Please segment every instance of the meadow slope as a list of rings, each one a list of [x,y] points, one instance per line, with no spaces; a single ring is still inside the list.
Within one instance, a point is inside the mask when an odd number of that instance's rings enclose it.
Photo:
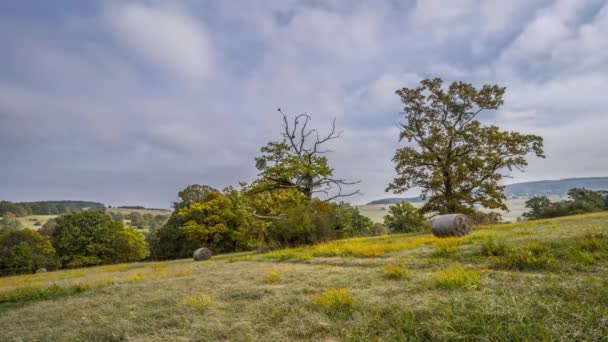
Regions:
[[[181,341],[185,340],[278,341],[311,340],[331,341],[404,340],[600,340],[608,336],[608,212],[477,228],[469,237],[438,240],[428,234],[411,234],[344,240],[309,247],[277,251],[265,254],[237,254],[217,256],[206,262],[181,261],[124,264],[0,278],[0,341],[121,341]]]

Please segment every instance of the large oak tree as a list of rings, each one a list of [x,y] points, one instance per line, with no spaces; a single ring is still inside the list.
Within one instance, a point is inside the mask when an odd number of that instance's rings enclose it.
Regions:
[[[540,136],[500,130],[497,126],[484,126],[475,118],[485,110],[497,110],[503,103],[503,97],[506,88],[495,85],[485,85],[478,89],[467,83],[454,82],[445,90],[441,78],[423,80],[419,86],[414,88],[405,88],[395,91],[405,105],[406,120],[401,126],[400,141],[407,141],[408,145],[397,150],[393,159],[398,175],[386,190],[401,193],[419,186],[422,190],[422,197],[428,199],[422,210],[426,212],[451,213],[462,212],[470,212],[475,204],[488,208],[506,209],[504,187],[499,182],[514,169],[523,170],[528,165],[526,156],[530,153],[543,158],[543,140]]]

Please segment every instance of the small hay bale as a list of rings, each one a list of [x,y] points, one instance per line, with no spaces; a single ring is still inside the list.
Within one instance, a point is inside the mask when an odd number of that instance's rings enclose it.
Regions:
[[[194,260],[197,261],[201,261],[210,259],[212,257],[212,253],[208,248],[202,247],[204,248],[199,248],[194,251],[193,256]]]
[[[466,216],[462,214],[450,214],[446,215],[442,215],[435,217],[432,221],[432,232],[434,236],[439,237],[464,236],[469,234],[472,230],[472,224],[470,219]]]
[[[47,272],[46,268],[40,268],[36,270],[35,273],[43,273]]]

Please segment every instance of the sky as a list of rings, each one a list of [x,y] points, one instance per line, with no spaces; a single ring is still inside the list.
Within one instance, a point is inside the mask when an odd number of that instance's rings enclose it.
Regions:
[[[39,1],[1,0],[0,10],[0,199],[15,201],[63,199],[95,200],[112,205],[139,205],[167,208],[182,188],[195,182],[220,188],[256,178],[254,158],[268,141],[280,139],[281,122],[278,107],[291,114],[308,113],[315,127],[326,131],[334,118],[343,138],[332,143],[329,159],[337,177],[360,181],[361,196],[349,198],[354,204],[391,196],[383,191],[395,175],[391,159],[396,149],[406,143],[398,141],[398,124],[404,120],[403,107],[394,90],[417,85],[424,78],[442,77],[445,82],[464,81],[479,86],[490,83],[508,87],[501,110],[479,114],[481,123],[544,136],[546,159],[532,158],[526,173],[513,172],[507,182],[608,175],[608,1],[581,0],[443,1],[355,1],[348,0],[164,1]],[[415,189],[403,196],[416,195]]]

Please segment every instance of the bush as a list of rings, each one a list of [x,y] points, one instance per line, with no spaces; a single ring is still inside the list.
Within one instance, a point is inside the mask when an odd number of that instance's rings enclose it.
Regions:
[[[374,223],[374,224],[371,231],[371,235],[374,236],[379,236],[388,234],[388,230],[386,226],[382,223]]]
[[[475,269],[467,269],[460,265],[454,265],[438,273],[434,278],[436,286],[439,288],[448,289],[478,289],[480,286],[480,275]]]
[[[0,274],[30,273],[39,268],[43,268],[52,269],[56,267],[57,263],[55,256],[55,251],[48,238],[32,230],[27,229],[8,231],[0,235]]]
[[[403,233],[421,231],[429,228],[423,216],[412,204],[405,202],[399,202],[389,207],[389,214],[384,217],[384,223],[390,233]]]
[[[352,295],[349,290],[345,288],[340,288],[336,289],[330,288],[332,289],[327,289],[313,297],[313,304],[329,311],[336,312],[350,312],[352,308],[354,300]]]
[[[477,225],[500,224],[503,220],[502,215],[497,212],[491,212],[473,211],[467,215],[471,220],[473,224]]]

